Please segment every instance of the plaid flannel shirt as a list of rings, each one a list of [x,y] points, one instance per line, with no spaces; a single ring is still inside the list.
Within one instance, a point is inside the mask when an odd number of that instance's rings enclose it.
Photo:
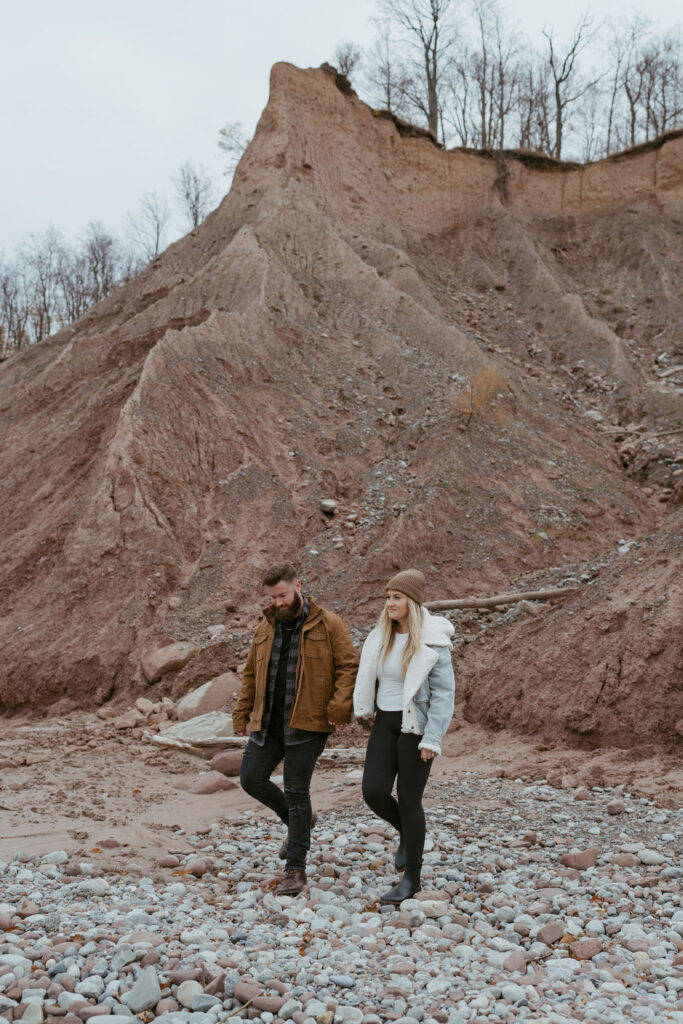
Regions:
[[[288,722],[295,694],[298,651],[302,628],[310,610],[309,600],[303,597],[303,610],[295,621],[290,643],[286,671],[286,685],[284,709],[284,739],[286,744],[293,745],[309,741],[315,733],[290,727]],[[284,632],[281,624],[276,619],[274,639],[268,669],[265,707],[261,730],[251,733],[251,739],[262,747],[265,743],[272,711],[278,669],[283,642]]]

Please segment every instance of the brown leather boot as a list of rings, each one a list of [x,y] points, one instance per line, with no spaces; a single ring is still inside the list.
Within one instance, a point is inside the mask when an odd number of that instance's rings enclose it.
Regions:
[[[287,856],[287,852],[289,839],[289,830],[279,850],[278,855],[279,859],[286,860]],[[316,812],[312,812],[311,829],[315,826],[318,816]]]
[[[307,883],[307,879],[306,872],[302,869],[288,869],[285,874],[285,878],[275,887],[275,895],[282,895],[293,896],[299,894],[305,887]]]

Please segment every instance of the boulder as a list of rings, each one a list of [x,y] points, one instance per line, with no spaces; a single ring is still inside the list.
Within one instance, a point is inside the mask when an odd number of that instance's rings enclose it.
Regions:
[[[219,772],[226,776],[231,777],[238,776],[240,772],[240,768],[243,755],[241,750],[226,750],[218,753],[212,758],[209,764],[212,771]]]
[[[247,740],[235,737],[231,715],[221,711],[214,711],[170,726],[161,733],[152,737],[152,741],[161,745],[172,746],[184,749],[191,749],[195,747],[210,746],[215,743],[232,739],[235,745],[240,745]]]
[[[175,642],[149,652],[141,659],[141,669],[146,680],[150,683],[156,682],[169,672],[184,667],[187,663],[200,649],[195,645],[187,642]]]
[[[203,684],[181,699],[177,706],[177,717],[179,721],[186,721],[192,718],[214,711],[223,709],[235,691],[240,689],[240,681],[236,674],[229,671]]]
[[[189,786],[189,792],[200,795],[212,794],[219,791],[233,789],[237,787],[237,783],[228,778],[220,772],[216,771],[210,771],[200,775],[198,779]]]

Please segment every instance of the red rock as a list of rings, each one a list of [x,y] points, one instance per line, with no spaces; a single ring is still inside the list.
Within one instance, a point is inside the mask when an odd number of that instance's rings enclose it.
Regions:
[[[165,939],[157,933],[146,930],[139,930],[128,934],[124,937],[126,942],[130,944],[141,943],[149,943],[156,947],[165,943]]]
[[[641,865],[639,859],[635,854],[627,853],[616,853],[611,855],[611,863],[624,867],[633,867]]]
[[[260,1012],[268,1011],[276,1015],[287,1000],[284,996],[264,995],[259,995],[254,998],[252,1005]]]
[[[159,963],[160,959],[159,953],[155,950],[149,950],[144,956],[141,961],[141,966],[145,967]]]
[[[227,971],[220,970],[215,976],[205,984],[204,989],[205,993],[211,995],[222,995],[224,988],[225,980]]]
[[[201,858],[191,858],[186,865],[186,870],[196,877],[201,877],[206,873],[207,867],[205,860]]]
[[[185,666],[190,659],[199,651],[198,647],[192,644],[183,642],[176,642],[148,652],[141,660],[141,669],[146,680],[150,683],[156,682],[169,672],[176,670]]]
[[[176,1000],[170,997],[165,997],[158,1002],[155,1008],[155,1013],[157,1017],[164,1013],[171,1012],[177,1012],[180,1008]]]
[[[597,862],[599,851],[598,847],[592,847],[585,850],[571,852],[564,854],[560,857],[560,862],[565,866],[582,871],[594,866]]]
[[[174,868],[179,866],[180,862],[179,858],[174,855],[168,854],[158,860],[158,866],[164,868]]]
[[[625,810],[625,803],[621,800],[614,800],[607,803],[606,808],[607,813],[611,815],[617,815],[622,814]]]
[[[77,1012],[82,1021],[87,1021],[92,1017],[110,1015],[111,1011],[110,1007],[105,1004],[89,1005]]]
[[[508,955],[503,962],[503,968],[505,971],[526,973],[526,960],[521,952],[513,950]]]
[[[191,718],[217,710],[224,710],[235,692],[239,690],[241,685],[239,677],[235,673],[228,671],[201,685],[181,699],[177,705],[177,717],[179,721],[186,721]]]
[[[187,980],[196,980],[201,982],[202,978],[202,970],[199,968],[179,968],[169,971],[169,977],[172,984],[178,985]]]
[[[112,837],[108,837],[100,841],[98,841],[98,845],[103,848],[116,848],[121,846],[121,843],[116,839]]]
[[[536,937],[537,941],[550,945],[558,941],[564,934],[564,929],[558,922],[549,922],[540,928]]]
[[[210,771],[201,775],[189,788],[189,792],[200,795],[205,795],[214,793],[225,790],[229,790],[237,788],[237,784],[222,773],[217,771]]]
[[[240,981],[235,984],[234,995],[241,1003],[245,1003],[262,993],[263,991],[262,987],[253,983],[244,981]]]
[[[21,919],[40,913],[39,907],[34,903],[24,898],[21,905],[16,912]]]
[[[222,751],[215,755],[210,762],[210,768],[225,775],[230,777],[239,775],[243,753],[241,749],[239,750],[230,750]]]
[[[571,953],[578,959],[591,959],[602,951],[602,942],[596,938],[581,938],[571,943]]]

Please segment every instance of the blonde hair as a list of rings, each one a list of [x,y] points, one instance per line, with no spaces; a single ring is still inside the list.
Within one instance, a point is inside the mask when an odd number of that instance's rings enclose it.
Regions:
[[[422,622],[423,617],[421,606],[405,594],[408,602],[408,638],[402,657],[402,670],[404,677],[409,663],[421,644]],[[379,618],[377,626],[381,633],[380,655],[381,665],[384,663],[393,645],[394,637],[396,633],[397,623],[390,618],[385,605]]]

